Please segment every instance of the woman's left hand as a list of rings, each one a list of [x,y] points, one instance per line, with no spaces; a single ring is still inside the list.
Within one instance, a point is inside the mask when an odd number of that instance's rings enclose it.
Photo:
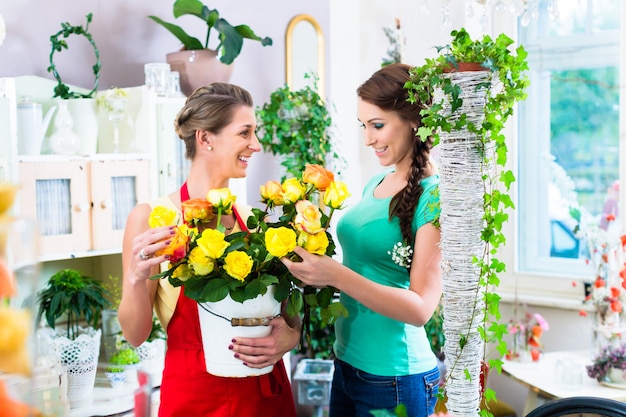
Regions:
[[[229,348],[235,357],[241,360],[248,366],[252,368],[261,368],[276,364],[285,354],[295,348],[299,342],[300,338],[300,330],[290,327],[281,315],[271,321],[272,330],[270,335],[266,337],[252,338],[240,337],[234,338]]]

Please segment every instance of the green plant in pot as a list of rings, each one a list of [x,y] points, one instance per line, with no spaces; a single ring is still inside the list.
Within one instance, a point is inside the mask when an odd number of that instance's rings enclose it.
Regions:
[[[442,181],[440,185],[441,209],[442,256],[443,277],[452,282],[443,293],[445,344],[445,361],[448,371],[445,388],[451,413],[457,413],[461,406],[459,393],[471,385],[478,390],[485,359],[486,343],[494,344],[501,357],[488,360],[488,368],[499,370],[507,348],[502,336],[506,333],[506,323],[500,323],[498,286],[500,274],[507,266],[497,258],[498,248],[506,242],[502,229],[514,204],[508,192],[516,177],[507,167],[507,145],[503,130],[516,102],[526,97],[525,89],[528,85],[526,52],[522,46],[512,48],[513,41],[503,33],[494,39],[487,35],[474,41],[465,29],[451,31],[452,41],[447,45],[437,48],[439,55],[412,69],[406,86],[410,101],[422,105],[422,125],[416,133],[423,141],[430,136],[439,148]],[[455,314],[445,314],[447,301],[456,299],[461,291],[475,295],[461,307],[451,305]],[[487,401],[495,401],[495,392],[488,388],[483,395]],[[453,241],[459,235],[463,243],[457,246]],[[476,407],[483,396],[481,390],[476,399]]]
[[[140,363],[140,357],[134,349],[130,347],[124,347],[114,354],[109,361],[108,365],[105,369],[105,374],[114,389],[120,386],[127,380],[131,380],[128,376],[130,372],[134,372],[136,376],[136,369],[130,369]]]
[[[247,25],[241,25],[233,26],[221,16],[217,9],[211,9],[199,0],[176,0],[173,5],[173,14],[176,19],[186,15],[195,16],[206,23],[207,30],[202,40],[188,34],[182,27],[166,21],[156,16],[148,17],[162,26],[175,36],[182,44],[181,52],[167,54],[167,60],[172,70],[180,72],[181,91],[187,96],[197,87],[217,81],[227,82],[232,72],[232,65],[235,59],[240,55],[244,40],[248,39],[258,41],[264,46],[272,45],[272,39],[268,37],[260,37]],[[218,42],[215,49],[210,49],[209,44],[213,29],[217,32]]]
[[[38,292],[38,323],[43,316],[50,328],[55,329],[60,319],[64,317],[67,338],[74,341],[80,333],[80,324],[83,319],[89,327],[97,328],[99,324],[103,310],[111,305],[108,299],[109,293],[100,282],[85,276],[81,272],[71,269],[63,269],[50,277],[45,288]]]
[[[270,100],[257,110],[259,140],[265,151],[282,157],[281,164],[289,176],[297,176],[304,171],[306,164],[314,164],[326,166],[329,158],[336,160],[340,158],[332,147],[330,131],[332,124],[332,118],[326,104],[319,94],[317,88],[317,79],[313,78],[315,82],[295,91],[285,84],[271,93]]]
[[[107,290],[98,281],[83,275],[80,271],[69,269],[63,269],[54,274],[49,278],[46,286],[38,292],[37,297],[38,307],[37,322],[44,318],[50,329],[41,329],[40,333],[42,342],[54,351],[67,372],[69,381],[67,397],[71,405],[81,403],[90,397],[93,391],[99,355],[101,331],[97,329],[103,310],[109,306]],[[66,330],[55,331],[59,323],[65,323]],[[84,328],[80,326],[83,321],[88,325]]]

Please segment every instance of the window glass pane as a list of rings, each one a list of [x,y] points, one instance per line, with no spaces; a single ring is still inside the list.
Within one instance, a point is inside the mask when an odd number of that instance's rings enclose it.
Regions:
[[[70,179],[52,179],[50,180],[36,180],[36,199],[38,224],[40,232],[42,236],[50,236],[65,235],[73,233],[72,232]]]
[[[128,216],[137,203],[136,188],[136,177],[132,176],[111,177],[111,186],[113,202],[112,207],[112,224],[113,230],[120,230],[124,229],[126,220]]]
[[[597,224],[605,223],[608,215],[617,216],[619,183],[620,57],[620,24],[622,2],[618,0],[575,0],[557,2],[561,17],[554,22],[549,19],[545,1],[539,7],[540,17],[525,28],[520,25],[520,39],[528,53],[530,85],[527,99],[519,107],[519,219],[519,263],[521,271],[551,272],[571,276],[586,274],[584,259],[589,256],[586,243],[575,234],[576,221],[570,214],[570,207],[578,207]]]

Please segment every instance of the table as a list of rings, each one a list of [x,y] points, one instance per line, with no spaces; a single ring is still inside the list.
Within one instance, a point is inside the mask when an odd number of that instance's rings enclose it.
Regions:
[[[626,401],[626,389],[605,386],[593,379],[588,377],[585,366],[592,363],[592,353],[588,350],[581,350],[577,351],[557,351],[543,353],[539,361],[533,362],[504,361],[501,372],[529,388],[527,399],[524,408],[524,416],[546,400],[550,400],[578,396],[591,396]],[[569,387],[557,376],[557,361],[565,359],[573,362],[582,373],[582,384],[576,387]]]

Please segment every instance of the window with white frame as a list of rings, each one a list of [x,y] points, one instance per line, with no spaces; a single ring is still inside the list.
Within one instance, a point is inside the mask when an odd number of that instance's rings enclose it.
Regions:
[[[558,2],[560,17],[551,22],[546,7],[539,7],[539,16],[526,27],[519,27],[519,40],[528,53],[530,85],[527,99],[519,105],[519,147],[518,200],[519,272],[569,276],[583,277],[591,271],[585,264],[587,245],[575,232],[577,222],[570,214],[570,208],[577,207],[588,218],[600,224],[609,219],[619,225],[620,153],[619,143],[620,127],[620,86],[621,62],[624,58],[621,32],[623,0],[567,0]]]

